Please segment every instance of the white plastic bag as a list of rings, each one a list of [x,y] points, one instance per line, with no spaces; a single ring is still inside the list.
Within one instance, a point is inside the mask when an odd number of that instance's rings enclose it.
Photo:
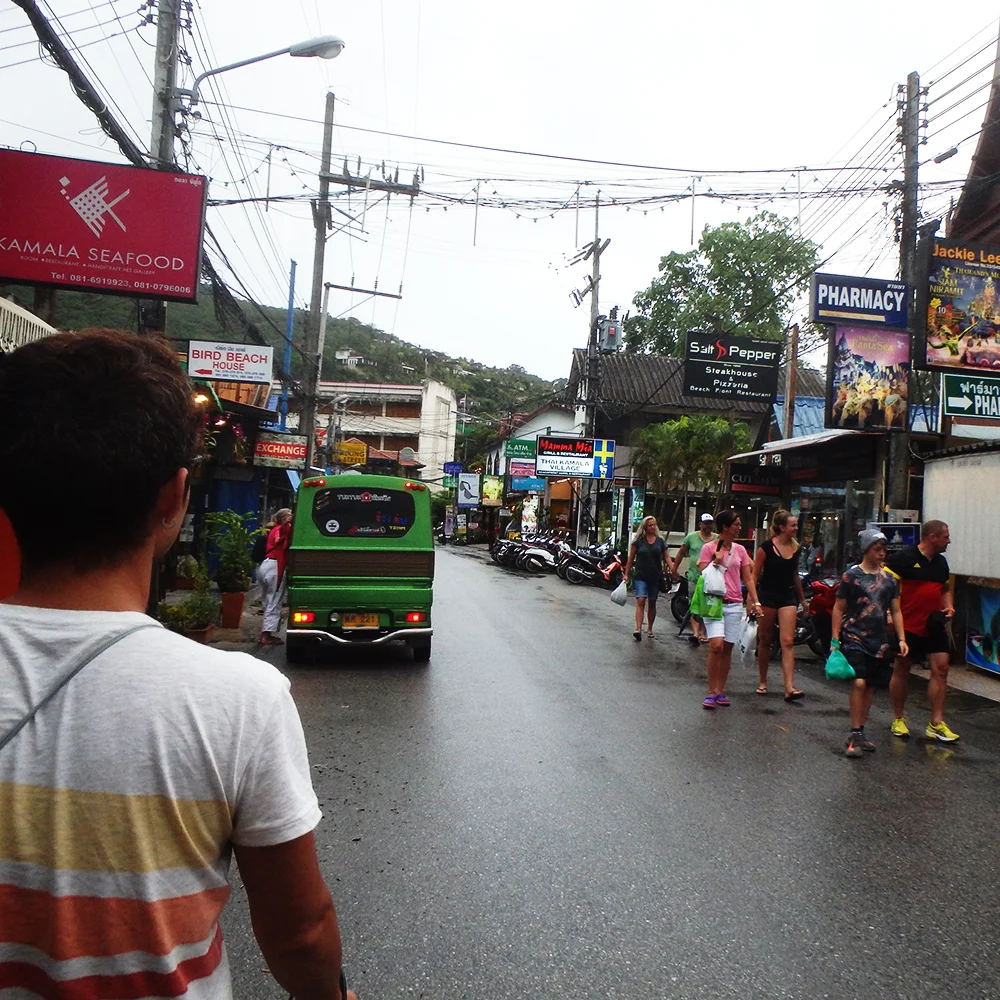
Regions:
[[[753,669],[756,662],[758,627],[756,618],[747,618],[743,623],[739,636],[738,645],[744,668]]]
[[[628,598],[627,591],[627,585],[624,579],[611,593],[610,597],[613,602],[620,606],[624,606],[627,602]]]

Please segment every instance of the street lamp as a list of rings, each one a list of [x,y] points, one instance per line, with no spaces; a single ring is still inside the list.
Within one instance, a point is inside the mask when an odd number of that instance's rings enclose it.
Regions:
[[[286,54],[296,57],[317,57],[325,59],[337,58],[345,46],[344,40],[336,36],[328,35],[318,37],[291,45],[282,49],[255,56],[203,72],[196,77],[190,89],[176,88],[175,93],[179,96],[189,97],[189,107],[193,107],[199,103],[199,87],[203,80],[210,76]]]

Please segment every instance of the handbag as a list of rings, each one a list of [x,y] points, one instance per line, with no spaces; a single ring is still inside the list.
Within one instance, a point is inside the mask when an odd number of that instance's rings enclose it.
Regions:
[[[711,596],[705,594],[703,577],[699,576],[689,606],[690,613],[704,619],[719,620],[723,619],[723,599],[718,596]]]
[[[627,593],[627,585],[624,578],[617,587],[611,592],[610,599],[619,606],[624,606],[627,602],[628,598]]]
[[[31,708],[17,723],[0,738],[0,751],[18,735],[18,734],[57,693],[85,667],[97,657],[122,640],[135,632],[149,628],[163,628],[159,624],[151,622],[136,625],[112,637],[104,639],[94,647],[51,688],[36,705]]]
[[[831,651],[825,665],[825,675],[828,680],[850,680],[855,679],[856,673],[854,669],[841,651],[840,646],[840,641],[835,639],[831,644]]]
[[[714,562],[714,556],[702,572],[701,577],[704,582],[704,590],[707,595],[724,597],[726,592],[726,583],[725,576],[732,559],[732,548],[728,558],[721,567]]]
[[[738,640],[738,644],[743,665],[747,669],[754,669],[757,657],[758,625],[756,618],[748,617],[743,622]]]

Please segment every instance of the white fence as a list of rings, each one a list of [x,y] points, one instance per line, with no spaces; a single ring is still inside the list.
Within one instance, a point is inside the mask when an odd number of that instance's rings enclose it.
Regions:
[[[53,334],[59,331],[45,323],[29,311],[6,299],[0,298],[0,353],[8,353],[19,347],[31,342]]]

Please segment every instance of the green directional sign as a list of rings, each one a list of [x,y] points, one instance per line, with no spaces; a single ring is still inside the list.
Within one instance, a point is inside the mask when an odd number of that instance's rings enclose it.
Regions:
[[[510,439],[505,442],[505,456],[509,458],[526,459],[531,459],[536,457],[536,443],[535,439]]]
[[[947,374],[943,374],[942,397],[944,414],[948,416],[964,416],[982,419],[993,419],[1000,420],[1000,379],[962,374]]]

